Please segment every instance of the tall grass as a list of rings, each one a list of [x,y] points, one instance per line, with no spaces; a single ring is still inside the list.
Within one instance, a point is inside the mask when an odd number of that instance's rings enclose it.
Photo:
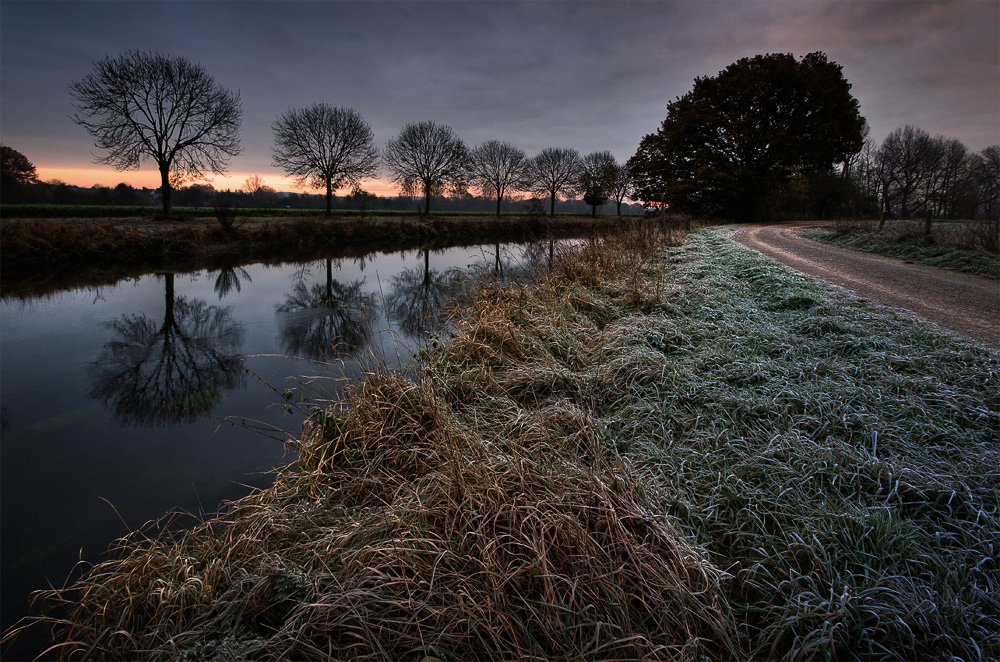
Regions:
[[[733,244],[718,230],[698,231],[680,246],[667,247],[675,228],[635,226],[562,255],[536,283],[484,283],[447,345],[426,350],[422,373],[412,381],[380,370],[354,386],[343,406],[315,415],[298,441],[300,461],[280,474],[273,487],[236,502],[217,518],[171,538],[122,540],[120,560],[100,564],[73,586],[40,594],[63,657],[178,659],[722,659],[997,658],[1000,650],[1000,354],[828,289]]]

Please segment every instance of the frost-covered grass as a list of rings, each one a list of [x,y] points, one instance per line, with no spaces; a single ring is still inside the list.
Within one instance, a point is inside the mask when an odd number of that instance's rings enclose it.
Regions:
[[[422,374],[412,382],[380,371],[358,386],[342,408],[319,414],[302,436],[299,469],[285,471],[272,488],[244,499],[218,518],[173,539],[133,538],[123,546],[123,560],[102,564],[73,587],[43,596],[69,615],[49,617],[67,657],[182,659],[263,658],[300,659],[714,659],[997,658],[1000,645],[1000,354],[806,280],[731,242],[722,230],[701,230],[679,246],[662,248],[662,234],[637,226],[563,256],[534,284],[484,284],[448,345],[427,350]]]
[[[984,219],[975,221],[937,221],[932,226],[932,235],[924,236],[924,221],[887,221],[881,232],[877,231],[877,223],[872,221],[840,222],[832,229],[820,228],[802,230],[802,235],[816,241],[932,266],[954,270],[1000,281],[1000,221]]]

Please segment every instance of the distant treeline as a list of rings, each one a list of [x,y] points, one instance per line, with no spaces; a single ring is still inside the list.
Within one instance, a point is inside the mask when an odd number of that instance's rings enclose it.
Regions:
[[[131,207],[160,207],[161,201],[159,189],[133,187],[123,182],[113,187],[102,186],[82,187],[56,181],[18,185],[5,191],[3,205],[77,205]],[[325,196],[321,194],[279,192],[263,185],[250,192],[239,190],[218,190],[207,184],[194,184],[173,191],[174,204],[181,207],[210,209],[222,202],[238,209],[325,210]],[[419,196],[380,196],[363,191],[356,191],[349,195],[333,197],[333,210],[395,211],[418,212],[424,199]],[[438,212],[496,212],[496,200],[468,193],[459,196],[433,197],[433,207]],[[547,213],[549,200],[533,198],[504,199],[500,210],[505,213]],[[556,213],[590,213],[591,209],[582,199],[556,202]],[[622,214],[642,214],[641,204],[622,203]],[[616,204],[612,201],[597,208],[598,213],[616,213]]]

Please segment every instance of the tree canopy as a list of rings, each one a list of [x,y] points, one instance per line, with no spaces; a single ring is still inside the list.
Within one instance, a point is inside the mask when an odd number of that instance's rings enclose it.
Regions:
[[[449,126],[439,125],[431,121],[406,124],[398,136],[388,141],[384,153],[384,160],[392,175],[392,179],[406,191],[421,190],[425,199],[424,213],[429,214],[431,194],[448,187],[459,189],[465,186],[469,172],[469,151],[463,142]]]
[[[491,140],[478,146],[471,152],[470,171],[472,180],[481,190],[485,197],[496,197],[496,215],[500,215],[502,199],[505,195],[523,185],[524,171],[527,157],[524,151],[507,142]]]
[[[277,119],[273,125],[275,136],[273,151],[273,163],[294,178],[297,186],[307,185],[320,190],[325,187],[327,214],[332,213],[332,194],[338,189],[359,186],[362,179],[375,176],[378,171],[378,151],[373,142],[374,134],[370,126],[357,111],[347,108],[333,107],[325,103],[318,103],[308,108],[288,110]]]
[[[843,164],[861,149],[863,119],[840,65],[827,60],[825,54],[817,52],[798,60],[791,54],[770,54],[740,59],[713,77],[697,77],[691,91],[667,105],[667,116],[657,132],[644,137],[636,154],[628,161],[640,198],[651,201],[668,202],[675,207],[707,215],[727,216],[741,220],[757,220],[765,213],[765,202],[796,174],[807,176],[832,170],[837,164]]]
[[[582,192],[584,202],[591,206],[591,213],[596,215],[596,208],[606,202],[611,196],[617,172],[617,163],[610,151],[602,151],[589,154],[583,158],[578,189]]]
[[[188,178],[204,178],[206,173],[222,174],[227,171],[229,158],[242,152],[238,134],[242,118],[240,96],[220,86],[202,65],[193,63],[182,57],[171,58],[156,52],[130,51],[95,62],[93,71],[70,86],[76,112],[72,119],[91,134],[97,147],[106,151],[106,155],[95,159],[97,163],[110,165],[117,170],[137,169],[145,158],[152,158],[160,173],[164,213],[170,214],[172,208],[171,195],[172,186]]]
[[[18,186],[38,182],[36,168],[24,154],[4,144],[0,149],[0,193],[6,199]]]
[[[526,177],[529,190],[539,194],[547,195],[550,199],[550,216],[555,214],[555,202],[558,195],[571,195],[577,191],[583,167],[583,161],[576,150],[564,148],[546,148],[529,161],[526,171]]]

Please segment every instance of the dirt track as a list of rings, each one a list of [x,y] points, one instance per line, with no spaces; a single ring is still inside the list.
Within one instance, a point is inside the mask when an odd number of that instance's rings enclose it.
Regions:
[[[733,235],[735,240],[783,263],[799,272],[833,283],[861,296],[895,308],[908,310],[927,321],[995,347],[1000,347],[1000,282],[941,269],[907,263],[902,261],[821,244],[801,237],[797,233],[802,226],[752,226],[738,229]]]

